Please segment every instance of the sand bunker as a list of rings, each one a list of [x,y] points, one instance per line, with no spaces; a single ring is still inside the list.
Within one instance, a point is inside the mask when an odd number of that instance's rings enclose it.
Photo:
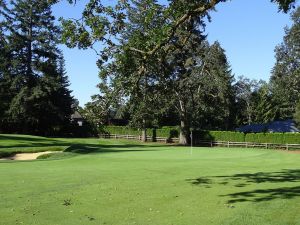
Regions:
[[[0,160],[34,160],[38,158],[39,156],[52,153],[58,153],[56,152],[50,151],[46,151],[46,152],[30,153],[23,153],[17,154],[13,156],[10,157],[0,158]]]

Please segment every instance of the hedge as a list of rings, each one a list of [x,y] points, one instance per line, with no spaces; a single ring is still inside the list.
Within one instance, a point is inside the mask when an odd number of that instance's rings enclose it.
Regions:
[[[284,136],[283,140],[285,144],[299,144],[300,142],[300,133],[285,133]]]
[[[243,133],[238,132],[224,131],[209,131],[209,133],[213,138],[214,140],[219,141],[223,141],[240,142],[244,142],[245,140],[245,134]]]
[[[111,134],[126,135],[133,135],[137,136],[141,135],[141,131],[138,129],[125,126],[106,126],[100,134],[105,133]]]
[[[220,141],[243,142],[265,143],[284,144],[300,144],[300,133],[247,133],[247,134],[239,132],[225,131],[212,131],[195,130],[193,133],[193,137],[196,142],[200,140],[213,141]],[[141,135],[141,131],[137,129],[121,126],[108,126],[104,128],[105,133],[124,135],[134,135],[136,136]],[[175,127],[163,127],[156,130],[156,137],[171,138],[177,138],[179,135],[179,128]],[[152,129],[148,129],[148,136],[152,136],[154,133]]]
[[[110,134],[127,135],[133,135],[137,136],[141,135],[141,130],[124,126],[107,126],[99,133],[101,134],[106,133]],[[156,131],[156,136],[159,137],[170,138],[174,138],[179,136],[179,130],[175,127],[164,127],[160,129],[155,129]],[[148,136],[152,136],[153,134],[153,130],[151,129],[147,129],[147,134]]]
[[[223,141],[240,142],[264,143],[285,144],[300,144],[300,133],[248,133],[246,134],[239,132],[215,131],[208,131],[207,135],[211,138],[205,140]]]
[[[245,141],[247,142],[264,143],[285,144],[284,143],[284,139],[285,133],[248,133],[247,135],[246,133]]]
[[[164,127],[160,129],[156,129],[156,135],[157,137],[172,138],[178,138],[179,136],[179,129],[176,127]]]

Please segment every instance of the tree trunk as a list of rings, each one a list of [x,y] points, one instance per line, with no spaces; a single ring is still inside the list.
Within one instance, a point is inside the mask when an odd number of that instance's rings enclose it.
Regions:
[[[152,142],[156,142],[157,141],[156,136],[156,130],[155,127],[152,131]]]
[[[146,122],[147,121],[143,120],[143,125],[142,136],[142,140],[143,142],[147,142],[147,133]]]
[[[27,79],[29,87],[31,87],[33,86],[32,63],[32,35],[33,31],[32,12],[32,5],[30,5],[30,9],[29,13],[30,18],[29,21],[29,25],[27,33],[27,51],[26,62],[27,66],[26,71]]]
[[[189,127],[188,127],[186,122],[182,119],[180,125],[180,129],[179,144],[182,145],[188,145],[190,142],[190,136],[189,138],[190,132]]]
[[[180,129],[179,144],[182,145],[188,145],[189,143],[189,136],[190,132],[189,127],[187,121],[187,117],[186,108],[184,103],[185,102],[181,100],[180,97],[179,93],[176,93],[179,98],[179,102],[180,108],[179,107],[180,115]]]

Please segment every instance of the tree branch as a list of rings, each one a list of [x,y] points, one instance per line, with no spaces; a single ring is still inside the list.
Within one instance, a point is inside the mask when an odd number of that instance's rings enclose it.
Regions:
[[[216,5],[225,0],[211,0],[207,5],[206,3],[203,7],[202,5],[197,8],[193,10],[189,11],[181,17],[176,21],[174,23],[168,36],[165,41],[163,41],[157,45],[151,50],[147,52],[147,55],[150,56],[154,55],[155,53],[165,45],[169,43],[174,36],[176,32],[176,31],[179,27],[181,25],[190,18],[190,16],[198,15],[202,15],[203,14],[209,10],[213,9]]]

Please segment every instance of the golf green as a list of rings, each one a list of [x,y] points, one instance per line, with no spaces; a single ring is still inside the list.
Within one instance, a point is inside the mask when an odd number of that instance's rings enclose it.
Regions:
[[[0,135],[0,153],[31,152],[46,151],[50,149],[65,152],[53,154],[46,158],[32,161],[0,161],[0,224],[7,225],[17,224],[34,225],[108,224],[115,225],[121,224],[156,225],[265,225],[300,225],[300,154],[281,151],[253,149],[201,148],[194,148],[192,155],[189,147],[182,147],[150,143],[145,145],[135,141],[92,139],[50,139],[30,136]]]

